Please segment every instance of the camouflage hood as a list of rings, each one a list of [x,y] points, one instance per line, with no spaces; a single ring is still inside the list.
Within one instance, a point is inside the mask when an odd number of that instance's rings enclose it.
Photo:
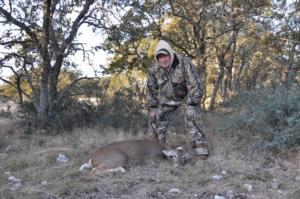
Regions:
[[[157,45],[155,51],[155,60],[159,65],[157,58],[158,53],[160,50],[164,50],[168,52],[171,58],[171,65],[173,64],[174,60],[174,52],[171,47],[166,41],[162,40],[160,40]]]

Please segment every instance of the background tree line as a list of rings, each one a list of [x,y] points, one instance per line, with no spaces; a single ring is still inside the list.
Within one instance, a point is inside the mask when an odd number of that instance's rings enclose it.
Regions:
[[[145,75],[152,61],[154,47],[159,39],[164,39],[170,42],[176,51],[192,58],[206,86],[201,109],[213,110],[217,104],[229,105],[232,97],[244,92],[262,88],[282,89],[288,93],[294,88],[299,88],[300,77],[299,72],[300,44],[300,4],[299,0],[287,1],[258,0],[253,1],[221,0],[198,0],[194,1],[180,0],[123,1],[97,0],[80,1],[76,0],[35,0],[30,2],[21,0],[0,0],[1,35],[0,44],[0,67],[10,69],[14,74],[10,77],[0,77],[5,84],[1,87],[1,94],[15,99],[19,103],[24,115],[30,112],[34,117],[35,124],[44,128],[54,125],[63,118],[75,118],[79,113],[89,120],[110,120],[110,124],[118,126],[121,121],[137,118],[142,119],[145,114],[141,111],[144,105]],[[76,53],[81,52],[87,60],[91,54],[97,53],[99,49],[105,50],[112,55],[109,66],[101,69],[104,73],[100,79],[84,77],[77,70],[77,66],[70,57]],[[80,31],[84,28],[89,28],[105,39],[89,48],[83,43],[78,42],[80,37],[85,37]],[[97,110],[92,103],[83,105],[78,99],[92,97],[98,99]],[[136,116],[131,119],[129,113]],[[77,123],[83,121],[78,117]],[[122,118],[115,119],[117,115]]]

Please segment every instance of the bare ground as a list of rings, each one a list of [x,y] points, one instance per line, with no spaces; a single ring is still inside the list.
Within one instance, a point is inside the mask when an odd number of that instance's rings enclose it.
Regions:
[[[128,172],[107,174],[100,176],[96,176],[87,171],[82,173],[77,170],[86,159],[87,154],[95,148],[112,141],[136,138],[132,135],[112,129],[77,129],[72,132],[57,136],[45,136],[43,132],[27,136],[17,124],[7,119],[0,119],[0,187],[0,198],[20,198],[24,199],[63,198],[73,199],[82,198],[97,198],[106,199],[118,198],[129,199],[136,198],[140,199],[163,198],[185,198],[214,199],[217,195],[226,199],[230,198],[241,199],[300,199],[300,193],[300,158],[299,153],[293,152],[276,155],[266,151],[255,152],[255,144],[245,142],[241,145],[238,140],[228,137],[222,137],[215,132],[222,124],[222,116],[215,114],[207,114],[205,117],[206,121],[205,131],[208,138],[211,151],[211,155],[208,160],[186,165],[176,169],[167,161],[150,161],[143,165],[136,165],[131,167]],[[60,152],[64,154],[70,159],[67,163],[60,163],[55,160]],[[14,187],[15,183],[7,179],[13,176],[21,180],[20,187]]]

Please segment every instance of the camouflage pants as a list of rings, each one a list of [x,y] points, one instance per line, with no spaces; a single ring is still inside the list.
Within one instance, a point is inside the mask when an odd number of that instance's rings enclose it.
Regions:
[[[165,144],[166,142],[167,130],[169,123],[169,118],[170,114],[180,108],[176,106],[160,106],[162,107],[156,109],[156,111],[155,118],[150,119],[150,125],[151,125],[156,137],[160,143]],[[185,125],[187,133],[188,139],[193,150],[194,150],[195,154],[203,155],[208,155],[208,150],[205,136],[201,129],[197,123],[194,119],[189,120],[186,116],[188,114],[184,114],[185,116]],[[185,107],[180,107],[181,110],[181,108],[186,112],[187,108]]]

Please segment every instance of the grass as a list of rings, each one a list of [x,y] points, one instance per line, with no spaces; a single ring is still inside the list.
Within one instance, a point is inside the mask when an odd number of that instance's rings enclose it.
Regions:
[[[7,120],[0,122],[2,126],[0,131],[1,143],[0,154],[6,154],[0,162],[0,198],[22,198],[26,199],[55,198],[73,199],[82,198],[168,198],[213,198],[216,194],[226,196],[229,190],[242,197],[263,199],[272,198],[277,199],[288,198],[297,198],[299,194],[298,182],[293,179],[299,174],[299,163],[293,157],[282,159],[264,151],[255,151],[255,143],[241,142],[246,144],[239,144],[241,140],[231,137],[225,137],[215,132],[223,125],[223,120],[225,116],[220,113],[210,113],[205,115],[205,130],[211,151],[211,155],[208,160],[186,165],[175,169],[168,161],[157,162],[153,161],[148,162],[144,165],[131,166],[128,172],[122,173],[107,174],[100,176],[96,176],[87,171],[82,173],[78,171],[81,164],[86,161],[87,155],[96,148],[113,141],[138,138],[143,136],[141,134],[133,136],[128,132],[119,131],[115,129],[86,128],[76,129],[71,132],[55,136],[45,136],[41,132],[23,137],[20,128],[11,121]],[[22,180],[24,186],[12,192],[6,173],[10,171],[12,175]],[[59,163],[55,161],[59,153],[63,153],[70,159],[68,163]],[[243,186],[247,183],[253,185],[253,192],[248,193]],[[212,180],[212,175],[222,175],[222,179],[218,181]],[[273,188],[274,178],[279,182],[278,188]],[[270,159],[272,164],[266,164]],[[48,182],[43,186],[42,181]],[[171,192],[175,189],[180,192]],[[173,134],[168,139],[173,139]],[[182,139],[183,135],[178,135]],[[225,170],[226,174],[221,173]]]

